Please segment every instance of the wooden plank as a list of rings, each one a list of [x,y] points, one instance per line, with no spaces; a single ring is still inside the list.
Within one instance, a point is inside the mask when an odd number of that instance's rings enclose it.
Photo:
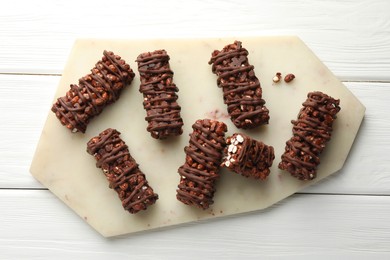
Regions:
[[[188,38],[226,36],[257,35],[298,35],[338,77],[344,80],[390,81],[390,44],[389,1],[371,1],[367,0],[353,1],[310,1],[310,3],[285,0],[262,2],[253,0],[244,4],[240,1],[172,1],[137,1],[125,2],[117,0],[110,1],[110,11],[107,11],[107,6],[91,1],[67,1],[60,3],[44,0],[35,1],[7,1],[0,10],[0,24],[5,25],[0,27],[0,73],[6,73],[61,74],[74,40],[81,37],[112,38],[170,38],[184,37]],[[93,7],[93,12],[85,13]]]
[[[8,190],[0,190],[0,207],[3,211],[0,215],[0,230],[1,236],[0,250],[3,259],[18,259],[49,258],[55,255],[61,259],[83,258],[104,259],[116,257],[143,259],[180,259],[184,256],[188,259],[219,259],[223,258],[236,259],[256,259],[260,256],[275,257],[296,257],[300,259],[312,259],[316,256],[329,257],[337,257],[341,259],[362,258],[386,259],[390,258],[390,223],[388,219],[390,212],[390,196],[310,195],[296,195],[264,211],[259,211],[234,217],[223,218],[212,221],[204,221],[161,230],[157,230],[120,238],[104,239],[48,191]]]
[[[0,164],[2,168],[0,176],[0,188],[42,188],[29,173],[29,167],[47,115],[49,112],[54,93],[60,78],[52,76],[30,76],[0,75],[0,96],[2,100],[0,104],[0,122],[3,122],[3,126],[0,130]],[[357,83],[349,82],[345,85],[354,93],[367,108],[365,118],[346,164],[341,172],[304,191],[311,193],[383,194],[390,195],[390,172],[387,155],[390,154],[390,140],[388,136],[390,132],[390,118],[387,112],[389,108],[388,101],[390,97],[390,83]]]
[[[0,188],[41,188],[41,185],[30,175],[29,170],[33,155],[54,96],[60,77],[48,76],[29,76],[7,75],[0,75],[0,112],[0,120],[1,124],[0,133],[0,163],[1,167],[0,182]]]

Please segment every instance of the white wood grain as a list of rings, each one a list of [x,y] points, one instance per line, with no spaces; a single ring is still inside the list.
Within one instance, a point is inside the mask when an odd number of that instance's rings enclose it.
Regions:
[[[41,188],[41,185],[30,176],[29,171],[30,166],[33,155],[44,125],[47,115],[50,110],[55,91],[59,81],[59,77],[49,76],[29,76],[7,75],[0,75],[0,120],[1,124],[0,131],[0,188]]]
[[[0,259],[107,259],[120,258],[143,259],[257,259],[262,258],[313,259],[335,258],[340,259],[390,259],[390,225],[388,219],[390,212],[390,164],[387,157],[390,151],[390,104],[390,0],[359,0],[355,1],[315,0],[240,1],[236,0],[160,1],[129,1],[113,0],[109,2],[87,0],[83,1],[17,0],[3,2],[0,11],[0,156]],[[47,190],[35,190],[43,187],[29,175],[28,169],[59,80],[59,76],[42,76],[41,74],[61,74],[74,40],[81,37],[108,38],[127,38],[208,37],[254,35],[278,35],[297,34],[341,80],[348,81],[346,85],[367,107],[366,116],[345,167],[336,175],[287,199],[267,210],[233,217],[196,223],[108,240],[101,237]]]
[[[120,258],[143,259],[184,259],[230,259],[259,259],[259,255],[274,258],[321,259],[325,257],[336,257],[340,259],[358,259],[372,257],[376,259],[385,259],[390,257],[390,223],[387,218],[390,213],[390,196],[296,195],[269,209],[233,217],[217,219],[213,221],[205,221],[113,239],[104,239],[94,231],[69,209],[61,203],[49,191],[28,191],[0,190],[0,207],[3,211],[0,215],[0,253],[8,259],[24,259],[49,258],[55,255],[57,259],[107,259]]]
[[[4,123],[0,131],[0,159],[1,171],[0,178],[0,188],[43,188],[29,173],[29,167],[47,115],[50,111],[51,103],[60,77],[52,76],[36,76],[0,75],[0,112],[0,122]],[[390,131],[390,117],[388,113],[390,106],[388,102],[390,98],[390,83],[357,83],[349,82],[345,85],[356,95],[367,108],[366,115],[345,167],[339,173],[312,187],[308,188],[303,192],[316,193],[379,194],[390,195],[390,165],[387,157],[390,152],[390,139],[386,137]]]
[[[34,1],[8,1],[2,4],[0,12],[0,73],[61,73],[74,40],[81,37],[114,38],[155,38],[178,37],[210,37],[223,36],[291,34],[300,36],[328,67],[343,80],[351,80],[390,81],[390,76],[390,18],[390,2],[377,0],[341,1],[328,0],[324,1],[293,1],[289,0],[269,1],[208,1],[204,0],[194,1],[180,1],[176,0],[160,1],[128,1],[112,0],[108,6],[102,1],[63,1],[38,0]]]

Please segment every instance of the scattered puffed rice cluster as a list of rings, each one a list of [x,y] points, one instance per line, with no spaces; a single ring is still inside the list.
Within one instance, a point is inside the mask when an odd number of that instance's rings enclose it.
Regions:
[[[290,73],[288,74],[284,77],[284,81],[287,83],[292,82],[290,81],[294,80],[295,76],[294,74]],[[276,83],[280,82],[280,81],[282,77],[282,76],[281,72],[277,72],[273,78],[274,79],[272,79],[274,83]]]

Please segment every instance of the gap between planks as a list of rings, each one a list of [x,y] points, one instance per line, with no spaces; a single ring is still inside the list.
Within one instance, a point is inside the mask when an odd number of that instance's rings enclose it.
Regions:
[[[19,76],[62,76],[62,74],[48,73],[20,73],[12,72],[8,73],[4,72],[0,72],[0,75],[4,75],[8,76],[6,75]]]

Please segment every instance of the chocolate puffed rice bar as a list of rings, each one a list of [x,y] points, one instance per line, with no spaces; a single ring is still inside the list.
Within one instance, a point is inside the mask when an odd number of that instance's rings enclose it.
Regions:
[[[116,191],[122,203],[123,208],[133,214],[142,210],[146,210],[148,206],[154,204],[158,198],[158,196],[149,185],[144,174],[140,170],[135,160],[129,153],[128,147],[120,137],[120,132],[114,129],[108,128],[97,136],[92,138],[87,144],[87,152],[95,157],[97,167],[102,169],[109,183],[109,187]]]
[[[242,47],[240,40],[235,42],[224,47],[221,51],[215,49],[208,64],[212,64],[212,72],[218,76],[217,83],[219,87],[223,90],[224,103],[227,105],[227,109],[232,121],[236,127],[245,129],[252,128],[268,123],[269,119],[269,112],[265,105],[265,101],[262,98],[262,89],[259,80],[255,75],[254,66],[249,64],[248,59],[248,51]]]
[[[219,177],[219,170],[223,155],[223,151],[225,147],[225,133],[227,130],[227,126],[222,122],[206,119],[202,120],[198,120],[192,125],[193,131],[190,135],[189,145],[184,148],[186,154],[185,163],[177,170],[181,176],[177,191],[177,199],[187,205],[193,205],[202,209],[207,209],[213,202],[213,198],[215,191],[215,185],[216,181]]]
[[[137,60],[141,83],[139,91],[143,94],[144,99],[143,104],[147,114],[145,120],[148,122],[147,131],[150,132],[152,137],[158,139],[164,139],[170,136],[177,136],[182,134],[183,121],[180,115],[181,108],[177,103],[178,95],[176,94],[179,90],[173,82],[173,72],[170,68],[169,61],[170,57],[165,50],[155,50],[157,51],[143,53],[138,56]]]
[[[53,104],[51,109],[62,124],[73,132],[80,132],[85,133],[87,126],[92,118],[100,114],[106,106],[115,102],[119,97],[123,88],[132,82],[135,75],[129,65],[119,56],[110,51],[104,50],[102,59],[96,63],[95,67],[91,69],[91,73],[79,79],[79,84],[71,84],[70,89],[65,96],[61,97]]]
[[[223,161],[222,166],[223,166],[233,171],[246,177],[251,177],[257,179],[265,180],[268,176],[270,172],[270,168],[272,164],[275,157],[274,152],[274,147],[266,145],[262,142],[253,139],[248,136],[241,133],[236,133],[226,139],[226,145],[225,152],[226,156]]]
[[[336,118],[336,114],[340,111],[339,101],[321,92],[310,92],[307,96],[307,100],[303,103],[303,107],[299,112],[297,120],[292,120],[293,127],[292,131],[294,135],[286,143],[285,151],[278,166],[281,170],[287,170],[293,176],[301,180],[311,180],[317,177],[317,167],[320,163],[320,159],[319,156],[325,147],[325,145],[331,138],[332,128],[333,122]]]

